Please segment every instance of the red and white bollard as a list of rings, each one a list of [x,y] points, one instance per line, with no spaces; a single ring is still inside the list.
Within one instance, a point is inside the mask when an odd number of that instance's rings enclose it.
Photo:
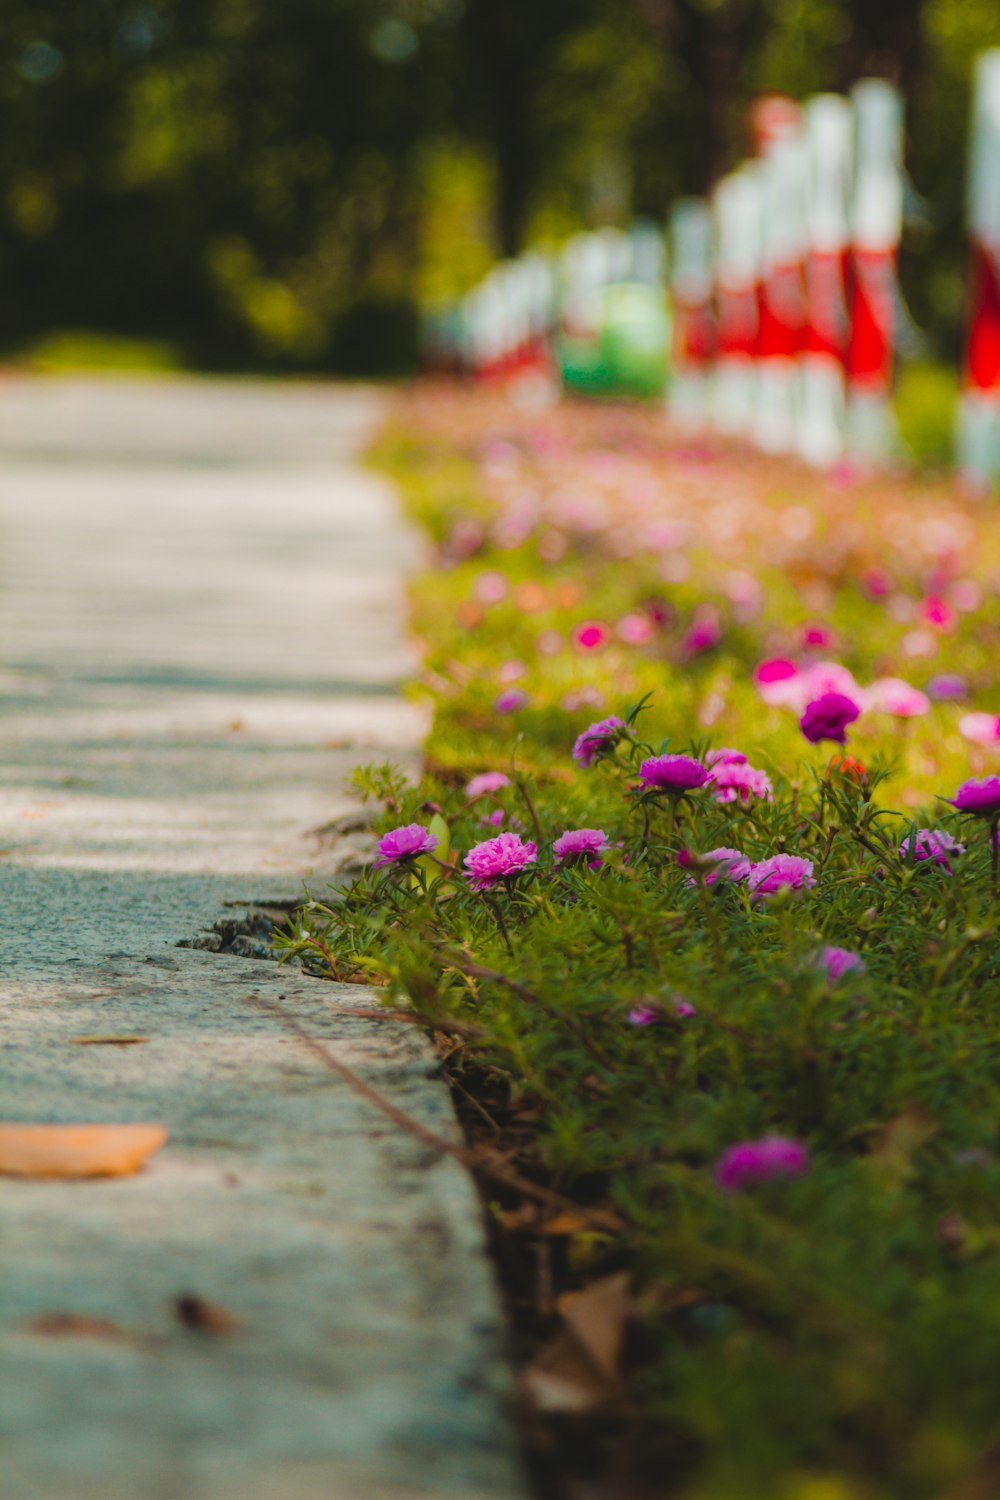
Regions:
[[[699,198],[684,198],[675,204],[671,213],[671,285],[674,323],[673,346],[673,368],[668,405],[671,417],[690,432],[706,427],[709,414],[710,380],[715,347],[715,332],[711,301],[712,287],[712,249],[711,220],[707,203]]]
[[[715,230],[715,269],[717,328],[716,359],[712,406],[713,424],[717,431],[729,435],[748,435],[754,421],[758,322],[758,281],[760,273],[761,217],[761,185],[758,165],[750,163],[719,181],[712,202]]]
[[[902,166],[903,102],[898,88],[883,79],[865,79],[856,85],[850,94],[854,111],[854,178],[851,208],[850,331],[847,355],[847,450],[854,456],[878,461],[889,457],[897,441],[891,404],[896,326],[898,250],[902,218]]]
[[[968,484],[980,489],[988,488],[1000,473],[1000,48],[984,52],[978,60],[975,75],[971,128],[967,207],[970,241],[970,310],[957,437],[959,472]]]
[[[766,145],[761,165],[762,197],[762,271],[757,352],[756,406],[753,427],[754,442],[767,453],[793,452],[796,442],[798,357],[800,352],[804,321],[803,263],[806,247],[805,194],[805,144],[801,134],[786,132]]]
[[[848,328],[846,274],[849,237],[848,213],[850,186],[852,117],[849,102],[840,95],[826,94],[813,97],[806,106],[806,201],[805,322],[800,360],[800,402],[798,416],[798,452],[805,461],[819,467],[832,465],[842,456],[845,438],[846,401],[845,360]]]

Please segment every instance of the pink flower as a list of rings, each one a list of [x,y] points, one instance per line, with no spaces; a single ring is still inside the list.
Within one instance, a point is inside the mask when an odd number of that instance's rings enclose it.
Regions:
[[[957,674],[951,673],[940,673],[929,679],[926,685],[926,689],[930,698],[936,701],[957,701],[967,697],[968,687],[964,678]]]
[[[914,864],[929,860],[943,866],[949,875],[953,873],[950,859],[965,852],[965,845],[943,830],[923,828],[903,839],[899,847],[899,856],[909,863],[912,857]]]
[[[851,950],[834,946],[824,946],[816,956],[817,965],[825,970],[828,981],[832,984],[837,982],[847,972],[865,973],[866,966],[860,955]]]
[[[721,845],[700,855],[690,856],[684,863],[702,868],[710,867],[704,877],[704,883],[708,888],[721,879],[738,883],[746,880],[753,867],[752,863],[741,851]],[[697,880],[692,877],[687,883],[691,886],[697,885]]]
[[[833,633],[826,625],[819,623],[811,623],[803,627],[802,636],[802,643],[805,648],[828,650],[833,646]]]
[[[631,1008],[626,1015],[629,1023],[635,1026],[647,1026],[655,1024],[663,1019],[662,1007],[655,1004],[644,1003]]]
[[[391,864],[409,860],[417,856],[432,852],[438,845],[438,838],[426,828],[417,823],[401,826],[387,833],[379,840],[377,848],[380,857],[374,864],[375,869]]]
[[[575,858],[584,857],[590,869],[599,869],[603,862],[599,856],[608,849],[607,837],[603,830],[587,828],[566,831],[552,845],[556,865]]]
[[[733,748],[721,747],[709,751],[705,758],[706,764],[711,767],[728,764],[746,764],[748,757],[742,752]]]
[[[928,623],[943,631],[952,631],[956,628],[957,618],[956,611],[940,595],[930,595],[922,603],[920,607],[920,613],[923,619]]]
[[[713,766],[710,774],[715,800],[721,803],[729,803],[738,800],[745,804],[753,796],[769,801],[773,801],[773,792],[770,780],[766,773],[745,763],[724,762]]]
[[[828,740],[842,744],[846,743],[846,726],[859,718],[861,709],[853,699],[839,692],[828,692],[808,704],[799,722],[803,734],[813,744]]]
[[[977,815],[992,819],[1000,816],[1000,776],[993,775],[980,779],[969,779],[960,786],[954,798],[946,799],[960,812]]]
[[[668,754],[643,760],[640,767],[640,778],[646,787],[678,794],[697,788],[708,780],[709,772],[703,763],[695,758],[679,754]]]
[[[612,749],[622,735],[629,732],[624,720],[613,715],[593,723],[576,738],[571,755],[582,767],[590,767],[600,755]]]
[[[754,673],[754,678],[759,694],[769,706],[790,706],[798,702],[803,675],[793,661],[783,658],[773,658],[760,663]]]
[[[514,713],[526,707],[529,701],[528,695],[522,690],[517,688],[508,688],[499,694],[494,701],[494,708],[496,712],[505,714]]]
[[[647,614],[636,612],[625,614],[617,623],[617,631],[619,638],[627,644],[642,645],[649,641],[654,632],[654,623]]]
[[[474,889],[483,890],[491,888],[499,881],[513,877],[522,872],[528,865],[536,863],[538,846],[533,842],[525,842],[516,833],[504,832],[493,838],[475,845],[466,855],[463,862],[469,873],[469,883]]]
[[[509,584],[505,575],[497,570],[489,570],[478,575],[474,583],[474,591],[480,602],[484,604],[490,604],[497,603],[505,597],[509,590]]]
[[[706,614],[702,618],[694,620],[683,638],[682,649],[685,655],[692,656],[713,648],[718,645],[722,638],[722,629],[717,617],[713,614]]]
[[[510,785],[510,778],[502,772],[488,771],[472,777],[465,787],[465,795],[468,801],[472,801],[483,795],[496,792]]]
[[[905,718],[923,715],[929,711],[930,701],[926,695],[901,678],[879,678],[871,684],[868,690],[867,707],[898,717]]]
[[[958,728],[961,735],[971,742],[982,745],[995,744],[1000,738],[1000,717],[982,712],[973,712],[962,716],[958,722]]]
[[[697,1014],[697,1008],[691,1003],[683,999],[679,999],[674,1002],[673,1007],[675,1016],[681,1019],[689,1019],[693,1017]]]
[[[497,674],[498,681],[505,685],[518,681],[527,674],[527,668],[524,662],[517,660],[509,660],[501,665]]]
[[[714,1175],[717,1184],[724,1192],[735,1193],[777,1177],[798,1177],[809,1170],[810,1162],[808,1150],[804,1144],[786,1137],[771,1135],[758,1140],[740,1142],[728,1148],[717,1162]]]
[[[587,621],[577,628],[574,634],[574,641],[580,649],[590,652],[600,649],[607,643],[608,637],[607,627],[599,621]]]
[[[746,879],[748,888],[755,900],[784,888],[808,889],[817,885],[813,875],[813,862],[807,859],[787,854],[778,854],[753,865]]]

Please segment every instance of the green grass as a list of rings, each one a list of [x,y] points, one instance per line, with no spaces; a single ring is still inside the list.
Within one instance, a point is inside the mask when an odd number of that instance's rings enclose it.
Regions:
[[[1000,1333],[1000,942],[986,826],[936,800],[994,763],[956,731],[964,705],[942,704],[910,723],[866,712],[847,747],[867,768],[853,777],[827,768],[834,745],[809,746],[792,711],[763,705],[751,677],[761,657],[794,651],[802,625],[820,613],[857,678],[964,673],[977,708],[1000,707],[996,660],[1000,613],[995,592],[909,655],[922,597],[992,576],[1000,534],[991,514],[972,521],[945,492],[924,496],[874,487],[844,496],[793,472],[776,490],[773,471],[748,458],[699,473],[659,449],[648,419],[613,410],[550,418],[552,444],[539,439],[539,421],[441,397],[442,408],[412,406],[378,454],[437,547],[436,564],[413,582],[412,613],[435,715],[424,778],[415,786],[386,766],[359,778],[386,830],[417,821],[438,835],[437,859],[390,864],[298,914],[289,947],[339,977],[372,976],[396,1003],[476,1029],[449,1064],[495,1122],[520,1168],[579,1205],[579,1223],[550,1236],[545,1212],[496,1193],[493,1208],[503,1254],[532,1286],[543,1249],[558,1287],[579,1288],[626,1269],[636,1304],[622,1363],[628,1417],[615,1397],[555,1426],[591,1462],[602,1435],[645,1494],[687,1500],[963,1500],[997,1434],[994,1369]],[[667,750],[704,755],[709,744],[738,746],[773,779],[774,799],[721,804],[703,787],[677,803],[636,792],[642,758]],[[812,860],[816,886],[754,901],[741,883],[706,883],[687,853],[734,846],[756,862],[783,851]],[[734,1194],[720,1190],[715,1166],[730,1145],[776,1133],[808,1145],[810,1170]],[[665,582],[663,546],[623,549],[629,506],[645,485],[651,507],[691,518],[683,567]],[[537,843],[537,861],[484,894],[469,889],[461,857],[503,827]],[[633,707],[652,692],[628,734],[588,769],[573,763],[571,745],[589,721]],[[550,846],[567,828],[601,828],[610,844],[600,869],[556,864]],[[915,822],[949,831],[968,847],[947,869],[899,853]],[[721,586],[736,561],[762,585],[756,609],[739,613]],[[720,616],[720,644],[696,655],[683,650],[685,632],[708,605]],[[832,984],[816,959],[825,944],[858,952],[866,967]],[[614,621],[645,609],[659,620],[650,640],[631,647],[615,636]],[[502,770],[510,784],[480,801],[464,795],[470,775]],[[607,623],[608,644],[590,654],[571,643],[586,618]],[[564,518],[588,492],[612,504],[601,524]],[[712,508],[729,499],[742,517],[729,541],[712,532]],[[559,1313],[539,1305],[527,1320],[538,1341],[560,1334]],[[799,508],[812,515],[814,544],[775,549],[774,538],[803,528]],[[496,697],[511,682],[527,694],[523,708],[499,712]],[[504,597],[483,603],[484,574],[504,577]],[[892,579],[888,598],[865,582],[875,563]],[[653,1025],[629,1021],[637,1006],[653,1008]]]

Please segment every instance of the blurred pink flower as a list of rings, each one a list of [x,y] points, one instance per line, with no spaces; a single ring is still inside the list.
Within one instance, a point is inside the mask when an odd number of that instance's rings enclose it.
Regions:
[[[438,838],[421,824],[413,823],[391,830],[379,840],[377,847],[380,858],[374,862],[375,869],[432,852],[438,845]]]
[[[940,630],[949,632],[955,630],[957,623],[957,613],[948,602],[939,595],[933,594],[924,599],[920,606],[920,615],[927,623]]]
[[[691,656],[713,648],[721,641],[723,632],[718,618],[714,611],[695,618],[685,634],[682,643],[682,650],[685,655]]]
[[[504,599],[509,591],[509,585],[507,577],[497,570],[489,570],[478,575],[474,582],[474,591],[477,598],[482,604],[494,604]]]
[[[556,865],[580,857],[585,857],[590,869],[594,870],[601,867],[603,862],[600,856],[609,848],[607,837],[604,831],[599,829],[583,828],[564,832],[552,845]]]
[[[505,714],[517,712],[527,706],[529,700],[528,696],[523,690],[516,688],[508,688],[499,694],[494,701],[494,709],[499,713]]]
[[[778,891],[783,888],[806,889],[815,887],[816,881],[813,875],[813,862],[809,859],[787,854],[777,854],[752,866],[745,882],[754,900]]]
[[[540,654],[552,656],[558,654],[563,648],[565,643],[563,637],[559,631],[551,629],[542,632],[538,637],[536,643],[536,648]]]
[[[499,881],[515,876],[537,860],[537,846],[533,841],[524,842],[517,833],[506,832],[476,845],[465,855],[463,862],[469,873],[468,877],[470,885],[475,889],[482,890],[489,889]]]
[[[709,867],[704,876],[704,884],[709,888],[720,880],[727,880],[738,884],[746,879],[754,866],[741,851],[721,845],[700,855],[689,856],[685,864],[703,868]],[[687,882],[690,887],[698,884],[697,880],[693,876]]]
[[[802,633],[802,643],[805,648],[828,650],[833,646],[834,637],[830,628],[822,623],[814,622],[804,626]]]
[[[834,946],[823,946],[815,958],[818,966],[825,970],[826,976],[830,983],[836,983],[844,974],[850,972],[865,973],[866,966],[860,955],[851,950]]]
[[[746,764],[748,759],[744,752],[728,747],[719,747],[708,752],[705,757],[705,763],[710,767],[725,765]]]
[[[958,722],[958,728],[961,735],[971,742],[982,745],[993,744],[1000,740],[1000,716],[981,712],[973,712],[961,716]]]
[[[770,706],[785,706],[797,703],[801,688],[801,679],[802,675],[794,662],[785,658],[771,658],[760,663],[754,672],[754,680],[761,697]]]
[[[478,774],[470,779],[465,788],[465,796],[470,801],[474,800],[480,796],[498,791],[510,785],[510,778],[503,773],[491,771]]]
[[[901,718],[915,717],[928,713],[931,702],[924,693],[900,678],[889,677],[877,679],[867,689],[867,707]]]
[[[620,617],[616,627],[619,638],[627,644],[640,645],[644,644],[650,640],[654,633],[654,624],[647,614],[636,612],[632,612]]]
[[[809,1154],[805,1145],[790,1138],[774,1135],[757,1140],[739,1142],[728,1148],[719,1159],[715,1168],[715,1181],[724,1192],[735,1193],[777,1177],[797,1177],[808,1171],[810,1164]]]
[[[743,762],[726,761],[713,765],[710,775],[715,801],[722,803],[730,803],[738,800],[745,804],[753,796],[768,801],[773,801],[773,791],[770,779],[766,773]]]

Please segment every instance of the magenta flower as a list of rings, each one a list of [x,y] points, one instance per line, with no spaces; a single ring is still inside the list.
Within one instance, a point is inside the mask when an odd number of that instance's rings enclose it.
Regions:
[[[865,973],[866,966],[860,955],[851,950],[834,946],[823,946],[816,957],[817,966],[825,970],[828,981],[832,984],[837,982],[844,974],[850,972]]]
[[[656,1004],[644,1003],[630,1009],[627,1014],[627,1019],[631,1025],[644,1027],[658,1023],[663,1019],[662,1007]]]
[[[711,649],[718,645],[722,638],[722,629],[717,618],[712,615],[707,615],[693,622],[683,638],[682,650],[685,655],[692,656]]]
[[[899,847],[899,854],[902,859],[918,863],[929,860],[941,865],[949,875],[953,873],[950,858],[960,855],[965,852],[965,845],[943,830],[923,828],[904,838]]]
[[[438,845],[438,838],[426,828],[417,823],[401,826],[387,833],[379,840],[377,848],[380,858],[374,863],[374,868],[380,868],[387,865],[410,860],[420,855],[431,853]]]
[[[600,755],[610,750],[622,735],[629,732],[625,721],[613,715],[593,723],[577,737],[572,750],[572,757],[583,767],[590,767]]]
[[[802,637],[803,647],[814,649],[829,650],[833,645],[833,634],[829,627],[821,623],[816,622],[803,626]]]
[[[683,999],[677,999],[674,1003],[673,1007],[675,1016],[681,1019],[689,1019],[695,1016],[697,1013],[696,1007],[688,1001]]]
[[[645,759],[640,765],[640,777],[645,787],[678,795],[703,785],[709,779],[709,773],[705,765],[696,758],[679,754],[668,754]]]
[[[809,1170],[810,1161],[807,1147],[802,1143],[786,1137],[771,1135],[758,1140],[740,1142],[728,1148],[718,1160],[714,1174],[717,1185],[726,1193],[736,1193],[777,1177],[798,1177]]]
[[[813,862],[804,858],[787,854],[778,854],[753,865],[745,881],[754,900],[776,892],[783,888],[808,889],[817,885],[813,873]]]
[[[493,771],[478,774],[470,779],[465,788],[465,795],[468,801],[474,800],[483,795],[496,792],[511,784],[509,777],[503,773]]]
[[[992,775],[981,779],[969,779],[961,785],[953,798],[947,800],[960,812],[995,820],[1000,814],[1000,776]]]
[[[494,701],[494,707],[497,712],[505,714],[517,712],[527,706],[529,700],[528,696],[523,690],[516,688],[508,688],[501,692]]]
[[[718,763],[711,768],[710,777],[715,800],[720,803],[730,803],[738,800],[746,804],[752,796],[768,801],[773,801],[773,790],[768,774],[747,764],[743,763],[728,761]]]
[[[532,841],[525,842],[516,833],[504,832],[473,847],[466,855],[463,862],[468,872],[469,883],[474,889],[483,890],[490,888],[500,881],[513,877],[520,873],[529,865],[536,863],[538,846]]]
[[[583,857],[592,871],[600,868],[603,862],[600,856],[608,847],[607,837],[603,830],[586,828],[567,831],[555,840],[552,846],[556,864]]]
[[[721,846],[699,855],[691,856],[685,861],[687,865],[709,870],[704,877],[704,884],[708,887],[723,879],[738,883],[746,880],[753,867],[752,863],[741,851]],[[687,882],[691,886],[697,885],[697,880],[693,877]]]
[[[860,716],[861,709],[853,699],[839,692],[828,692],[808,704],[799,722],[803,734],[810,742],[815,744],[827,739],[843,745],[846,741],[846,727]]]
[[[591,620],[583,623],[574,633],[574,639],[577,646],[581,649],[588,652],[599,650],[608,642],[608,629],[602,622]]]

